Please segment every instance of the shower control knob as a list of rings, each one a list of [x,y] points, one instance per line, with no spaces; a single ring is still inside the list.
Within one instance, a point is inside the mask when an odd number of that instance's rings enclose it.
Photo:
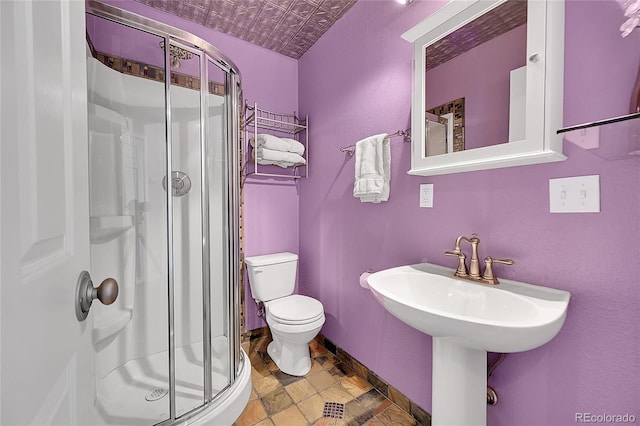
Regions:
[[[119,290],[117,281],[112,278],[105,278],[98,287],[93,287],[93,283],[89,274],[87,271],[82,271],[78,279],[76,287],[76,302],[75,304],[76,316],[79,321],[83,321],[88,315],[93,300],[98,299],[102,304],[109,305],[114,303],[117,298]]]

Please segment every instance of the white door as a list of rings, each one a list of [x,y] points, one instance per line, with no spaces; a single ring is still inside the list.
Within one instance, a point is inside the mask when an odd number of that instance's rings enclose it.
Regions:
[[[94,403],[93,355],[90,338],[92,315],[82,323],[77,320],[74,308],[74,293],[79,272],[89,269],[88,168],[84,2],[75,0],[64,1],[2,0],[0,4],[0,96],[1,100],[0,117],[1,145],[0,156],[0,313],[1,323],[0,346],[0,424],[7,425],[91,424]],[[97,282],[106,277],[92,277]]]

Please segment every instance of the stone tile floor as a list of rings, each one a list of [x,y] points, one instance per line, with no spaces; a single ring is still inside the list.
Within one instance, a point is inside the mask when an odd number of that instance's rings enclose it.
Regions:
[[[247,406],[236,422],[235,426],[306,426],[310,425],[361,426],[411,426],[417,424],[415,419],[375,389],[369,382],[357,375],[318,342],[314,340],[310,344],[312,367],[309,373],[303,377],[291,376],[281,372],[266,353],[266,348],[271,339],[268,335],[243,343],[243,347],[251,359],[253,389]],[[336,417],[324,417],[330,414]]]

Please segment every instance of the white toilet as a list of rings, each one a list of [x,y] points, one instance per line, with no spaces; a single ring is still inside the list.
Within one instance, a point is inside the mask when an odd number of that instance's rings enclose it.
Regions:
[[[317,335],[325,321],[324,311],[321,302],[313,298],[301,295],[292,294],[294,290],[298,255],[286,252],[245,258],[253,298],[264,303],[267,322],[274,340],[267,346],[267,352],[282,372],[296,376],[302,376],[309,372],[311,365],[309,342]]]

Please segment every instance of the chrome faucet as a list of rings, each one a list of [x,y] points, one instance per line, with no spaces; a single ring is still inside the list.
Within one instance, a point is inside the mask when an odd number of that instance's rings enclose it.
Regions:
[[[514,261],[510,259],[499,259],[488,257],[484,258],[485,265],[485,271],[481,275],[479,260],[478,248],[480,240],[475,233],[469,238],[465,236],[460,236],[456,238],[454,249],[450,251],[445,251],[445,255],[458,257],[458,265],[454,276],[461,278],[493,285],[499,284],[498,280],[494,274],[492,264],[497,263],[509,265],[513,265]],[[467,269],[466,262],[466,254],[462,251],[460,246],[463,241],[471,244],[472,251],[469,270]]]

